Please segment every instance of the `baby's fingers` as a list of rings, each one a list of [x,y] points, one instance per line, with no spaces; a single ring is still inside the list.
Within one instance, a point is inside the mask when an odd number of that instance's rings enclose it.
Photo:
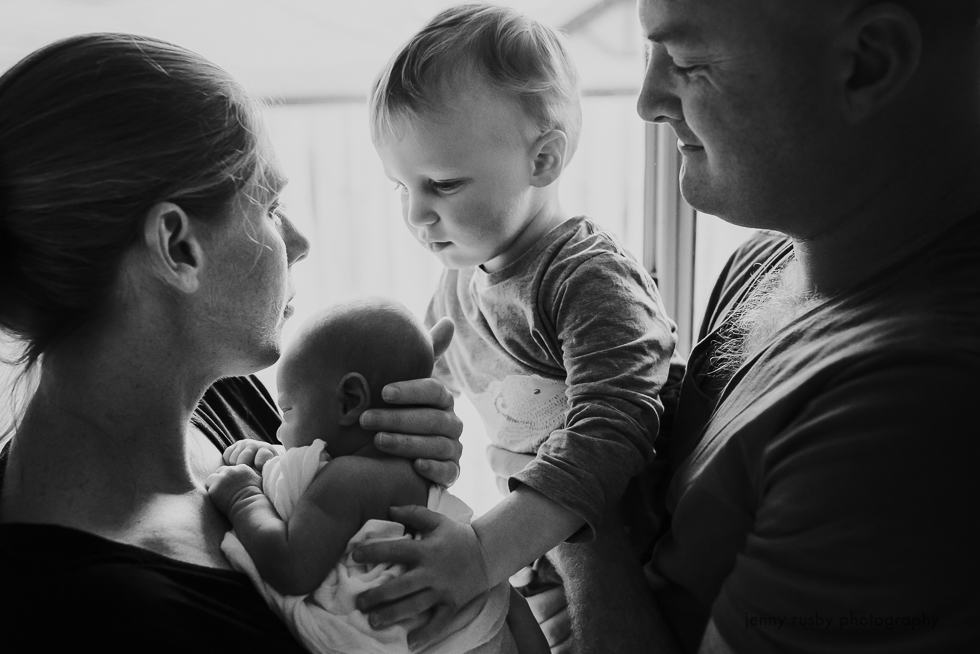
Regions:
[[[279,454],[274,450],[270,448],[262,448],[257,451],[254,456],[254,468],[261,471],[266,463],[277,456]]]
[[[237,441],[224,450],[222,457],[223,461],[226,465],[234,465],[238,462],[238,458],[241,452],[247,445],[246,441]]]

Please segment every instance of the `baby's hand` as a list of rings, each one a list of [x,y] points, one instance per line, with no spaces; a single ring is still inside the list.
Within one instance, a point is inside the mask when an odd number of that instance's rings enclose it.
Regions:
[[[223,456],[224,463],[230,466],[243,464],[251,467],[256,470],[261,471],[265,463],[275,457],[284,453],[283,447],[252,439],[245,439],[236,442],[225,450]]]
[[[223,466],[209,476],[205,483],[210,498],[217,508],[225,514],[230,516],[235,505],[242,500],[257,494],[262,495],[261,478],[255,470],[246,465],[236,465],[234,466]]]

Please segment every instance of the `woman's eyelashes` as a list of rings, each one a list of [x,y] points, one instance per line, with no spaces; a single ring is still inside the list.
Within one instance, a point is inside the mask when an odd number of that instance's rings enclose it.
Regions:
[[[272,203],[269,209],[269,215],[273,220],[276,226],[280,226],[286,216],[285,213],[285,206],[278,201]]]

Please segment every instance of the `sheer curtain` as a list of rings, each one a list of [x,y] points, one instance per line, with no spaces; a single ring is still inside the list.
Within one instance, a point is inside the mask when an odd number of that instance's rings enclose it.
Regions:
[[[348,298],[375,294],[396,299],[422,317],[442,269],[440,263],[417,243],[402,222],[399,195],[385,175],[370,140],[366,105],[361,101],[267,107],[265,119],[289,183],[282,195],[287,214],[312,242],[309,257],[293,267],[296,312],[284,329],[287,342],[299,324],[319,309]],[[643,127],[635,112],[635,97],[618,95],[583,98],[583,134],[577,151],[560,181],[563,206],[573,214],[584,214],[608,228],[638,256],[641,250],[643,223]],[[481,514],[500,499],[483,454],[487,441],[479,418],[464,397],[459,399],[456,412],[465,420],[463,473],[453,490]],[[275,367],[260,373],[262,380],[275,392]]]

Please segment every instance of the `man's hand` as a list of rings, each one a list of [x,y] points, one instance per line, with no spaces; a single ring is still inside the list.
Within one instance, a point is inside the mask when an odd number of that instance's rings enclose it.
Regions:
[[[571,627],[571,622],[563,586],[556,586],[540,593],[526,598],[532,612],[547,640],[552,654],[572,654]]]
[[[261,441],[250,439],[245,439],[236,442],[225,450],[223,454],[223,461],[227,466],[242,465],[247,465],[260,472],[266,462],[279,455],[284,454],[285,448]]]
[[[472,527],[418,506],[391,507],[390,517],[422,534],[421,540],[401,540],[361,543],[353,551],[354,561],[372,563],[389,562],[406,564],[407,570],[404,574],[376,588],[363,592],[356,600],[357,608],[367,614],[372,628],[383,628],[416,616],[431,609],[431,619],[423,622],[409,633],[409,643],[411,647],[428,642],[443,631],[458,611],[472,599],[489,589],[482,548]]]
[[[258,494],[262,494],[261,483],[261,478],[254,469],[246,465],[237,465],[233,466],[223,466],[209,476],[205,483],[210,498],[217,508],[226,515],[231,515],[235,504],[248,497]]]

